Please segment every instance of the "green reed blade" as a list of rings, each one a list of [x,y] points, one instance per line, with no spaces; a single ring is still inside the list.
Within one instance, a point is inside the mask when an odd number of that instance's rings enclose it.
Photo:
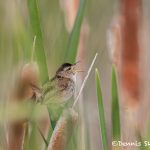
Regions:
[[[115,69],[113,66],[112,71],[112,90],[111,88],[112,92],[111,90],[112,94],[112,139],[115,140],[119,140],[121,139],[120,126],[120,115],[119,102],[118,93],[117,82]]]
[[[35,51],[36,56],[40,71],[41,75],[41,79],[42,83],[46,82],[47,81],[49,77],[48,76],[48,70],[47,66],[45,53],[44,50],[44,45],[41,27],[39,13],[38,5],[37,4],[37,0],[28,0],[29,17],[30,17],[31,28],[33,36],[33,37],[36,36],[36,40]]]
[[[98,102],[99,118],[100,128],[102,141],[103,149],[104,150],[108,150],[108,146],[107,135],[106,128],[105,117],[103,103],[102,93],[101,89],[101,85],[99,73],[97,69],[96,68],[95,73],[96,86],[97,98]]]
[[[80,32],[81,26],[83,19],[85,4],[86,0],[80,0],[80,2],[77,15],[72,31],[69,38],[68,45],[66,53],[66,61],[73,63],[74,63],[76,58],[78,47],[78,45],[80,37]]]

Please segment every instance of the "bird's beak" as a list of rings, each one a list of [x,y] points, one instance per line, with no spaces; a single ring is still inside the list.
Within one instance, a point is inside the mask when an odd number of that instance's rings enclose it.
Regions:
[[[77,64],[81,61],[77,61],[79,62],[74,63],[72,67],[73,72],[75,73],[80,72],[85,72],[82,70],[78,69]]]
[[[81,70],[76,69],[75,72],[83,72],[85,71]]]

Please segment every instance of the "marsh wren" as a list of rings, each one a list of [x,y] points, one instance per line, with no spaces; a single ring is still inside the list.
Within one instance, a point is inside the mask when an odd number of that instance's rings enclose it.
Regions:
[[[41,93],[41,98],[42,103],[46,104],[53,103],[61,103],[65,102],[70,99],[73,95],[75,91],[76,77],[76,73],[80,71],[78,70],[77,69],[77,63],[73,64],[67,63],[65,63],[61,65],[56,72],[55,76],[43,85]]]

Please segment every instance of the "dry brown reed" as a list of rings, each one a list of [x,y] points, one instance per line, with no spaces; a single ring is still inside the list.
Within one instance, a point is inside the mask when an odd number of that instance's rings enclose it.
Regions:
[[[67,146],[70,140],[73,133],[73,131],[75,128],[77,124],[78,120],[78,115],[74,110],[70,108],[71,109],[66,109],[62,114],[62,115],[58,121],[54,130],[51,138],[49,143],[48,150],[66,150],[67,148]]]

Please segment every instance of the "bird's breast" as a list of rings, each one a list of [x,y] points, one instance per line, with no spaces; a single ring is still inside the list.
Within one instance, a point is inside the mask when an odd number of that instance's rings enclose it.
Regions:
[[[57,86],[57,88],[61,97],[62,97],[66,100],[70,99],[73,95],[75,91],[75,84],[73,80],[72,79],[64,78],[63,79],[59,79],[58,83],[56,84]]]

